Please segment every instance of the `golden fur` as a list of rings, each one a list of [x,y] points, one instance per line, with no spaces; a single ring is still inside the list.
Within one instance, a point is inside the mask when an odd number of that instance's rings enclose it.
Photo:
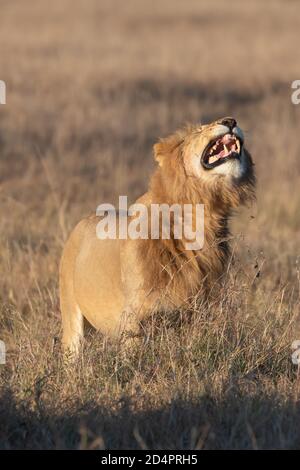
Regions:
[[[252,161],[250,155],[244,147],[239,161],[224,163],[215,169],[204,169],[200,162],[200,156],[208,143],[217,136],[229,133],[228,129],[221,120],[205,126],[190,126],[158,142],[154,147],[154,155],[158,165],[151,180],[148,192],[137,201],[144,204],[149,208],[151,204],[192,204],[194,208],[199,202],[205,205],[205,241],[202,250],[185,250],[184,240],[173,239],[99,240],[96,235],[97,216],[92,216],[82,220],[73,231],[65,247],[60,268],[60,286],[63,329],[63,344],[66,349],[77,352],[83,333],[83,315],[96,328],[114,337],[125,331],[138,332],[139,321],[158,309],[170,310],[182,306],[192,296],[200,292],[205,295],[222,274],[229,255],[228,237],[229,233],[228,222],[233,210],[254,197],[255,180]],[[241,130],[236,127],[236,134],[242,136]]]

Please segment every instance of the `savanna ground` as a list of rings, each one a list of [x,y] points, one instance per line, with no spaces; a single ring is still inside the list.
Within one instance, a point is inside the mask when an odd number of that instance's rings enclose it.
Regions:
[[[300,197],[299,186],[300,166],[299,143],[300,108],[291,104],[291,82],[299,77],[299,26],[300,4],[296,1],[160,1],[32,0],[28,2],[0,1],[0,79],[7,83],[7,104],[0,107],[0,196],[1,200],[0,261],[0,338],[7,344],[7,364],[0,366],[0,448],[98,448],[239,449],[300,447],[300,385],[297,369],[291,362],[291,341],[300,338],[299,310],[300,290]],[[109,344],[98,334],[88,334],[84,353],[73,370],[64,370],[60,349],[60,319],[58,289],[58,264],[64,241],[75,223],[102,202],[116,202],[118,194],[127,194],[131,201],[145,190],[153,166],[151,149],[158,136],[164,136],[187,121],[207,121],[226,115],[234,115],[245,130],[248,146],[255,160],[258,179],[258,205],[242,211],[232,224],[234,257],[218,291],[222,295],[207,307],[198,302],[190,312],[179,312],[175,320],[163,316],[144,325],[143,345],[126,357],[121,357],[117,345]]]

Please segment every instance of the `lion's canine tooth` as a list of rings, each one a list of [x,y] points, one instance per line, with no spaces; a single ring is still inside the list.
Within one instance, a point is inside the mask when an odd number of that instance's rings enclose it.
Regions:
[[[229,154],[229,150],[226,145],[227,144],[224,144],[224,148],[227,154],[228,152]]]

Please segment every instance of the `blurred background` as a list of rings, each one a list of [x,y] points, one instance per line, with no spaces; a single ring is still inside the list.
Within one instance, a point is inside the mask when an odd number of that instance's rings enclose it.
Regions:
[[[208,0],[75,0],[31,1],[0,0],[0,77],[7,85],[7,104],[0,106],[0,264],[1,335],[8,345],[13,362],[24,349],[34,363],[35,351],[51,351],[52,333],[59,335],[58,264],[63,244],[71,229],[80,218],[93,211],[102,202],[116,203],[119,195],[128,195],[131,202],[146,190],[153,166],[152,147],[159,137],[165,136],[187,122],[206,122],[228,115],[234,116],[245,132],[247,145],[255,161],[258,180],[257,206],[242,211],[232,226],[243,269],[250,279],[259,278],[259,292],[251,308],[258,315],[271,306],[274,299],[280,299],[291,312],[297,312],[298,298],[292,297],[299,287],[300,197],[299,185],[300,167],[299,143],[300,107],[291,103],[291,82],[300,78],[299,37],[300,3],[296,0],[242,1]],[[15,380],[16,362],[12,363],[5,380]],[[292,293],[288,298],[282,297],[282,291]],[[299,331],[298,323],[293,323],[293,329]]]

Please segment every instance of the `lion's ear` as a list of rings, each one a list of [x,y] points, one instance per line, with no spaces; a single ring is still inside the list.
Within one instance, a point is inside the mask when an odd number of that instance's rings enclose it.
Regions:
[[[164,139],[160,139],[160,141],[154,145],[153,149],[154,153],[154,159],[158,162],[160,166],[163,166],[164,162],[165,161],[170,158],[171,158],[174,153],[179,147],[183,140],[178,134],[174,134]]]
[[[163,142],[159,142],[155,144],[153,148],[154,155],[154,159],[158,162],[159,166],[162,166],[165,155],[164,147],[162,143]]]

